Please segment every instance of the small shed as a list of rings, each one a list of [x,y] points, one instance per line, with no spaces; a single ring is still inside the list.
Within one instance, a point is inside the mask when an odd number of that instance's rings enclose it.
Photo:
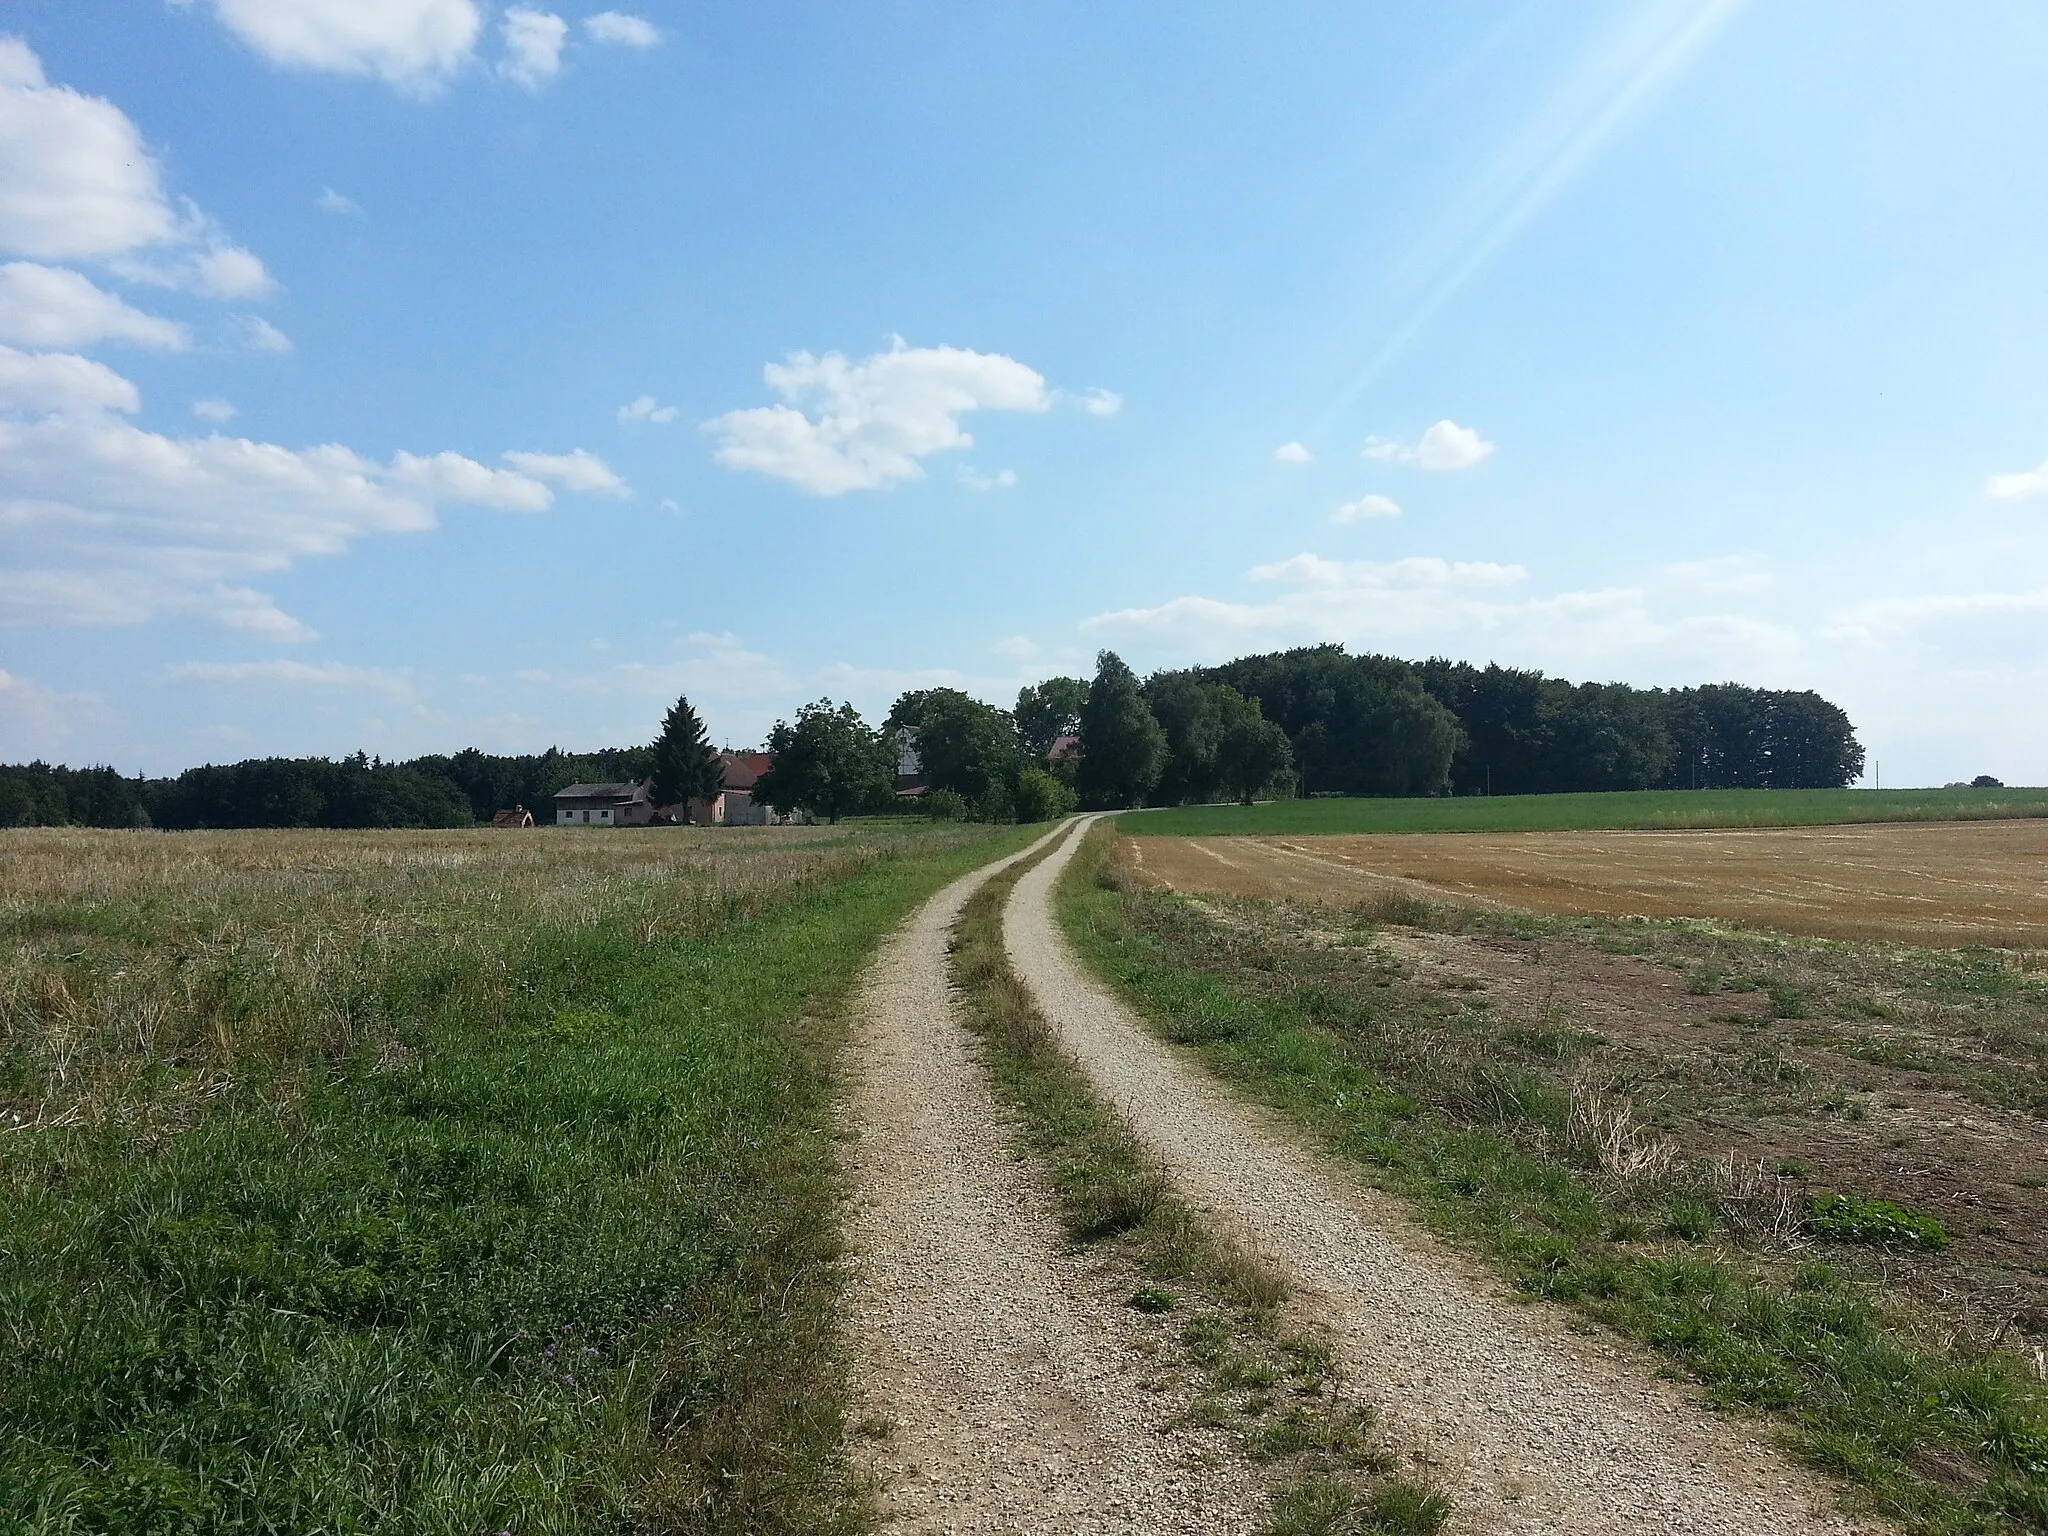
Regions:
[[[535,818],[521,803],[508,810],[500,810],[493,814],[492,823],[493,828],[507,828],[516,829],[531,828],[535,826]]]
[[[555,794],[556,825],[603,826],[647,825],[653,818],[656,810],[647,783],[603,783],[572,784]]]

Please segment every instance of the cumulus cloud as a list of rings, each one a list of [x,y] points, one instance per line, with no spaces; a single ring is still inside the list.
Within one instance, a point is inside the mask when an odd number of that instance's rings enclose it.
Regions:
[[[1496,445],[1486,439],[1476,430],[1445,418],[1428,428],[1415,445],[1410,446],[1376,437],[1369,438],[1365,450],[1366,457],[1381,461],[1410,464],[1422,470],[1444,472],[1467,469],[1490,457],[1496,450]]]
[[[129,380],[102,364],[77,355],[60,353],[27,353],[0,344],[0,412],[17,413],[115,411],[132,413],[140,409],[140,394]]]
[[[568,30],[567,22],[555,14],[516,7],[507,11],[501,28],[506,57],[500,68],[507,77],[529,89],[536,89],[559,72]]]
[[[572,492],[626,498],[632,494],[629,486],[603,459],[582,449],[576,449],[566,454],[550,454],[518,451],[507,452],[502,456],[517,469],[536,479],[553,482]]]
[[[664,425],[673,422],[679,414],[679,408],[672,405],[661,405],[652,395],[642,395],[617,410],[617,419],[622,424],[655,424]]]
[[[1399,517],[1403,510],[1395,501],[1381,494],[1370,493],[1355,500],[1341,504],[1332,513],[1332,521],[1339,524],[1348,524],[1369,520]]]
[[[287,353],[293,350],[292,343],[287,335],[264,318],[252,315],[235,316],[234,327],[236,337],[242,345],[252,350],[274,353]]]
[[[2048,497],[2048,460],[2031,471],[1993,475],[1988,479],[1986,493],[1994,499],[2012,500]]]
[[[1279,446],[1273,452],[1273,457],[1277,462],[1292,466],[1301,466],[1312,462],[1314,456],[1306,446],[1297,441],[1290,441]]]
[[[39,348],[72,348],[113,341],[165,350],[182,350],[190,341],[185,326],[137,310],[75,271],[27,262],[0,263],[0,341]]]
[[[430,88],[469,61],[482,26],[483,12],[475,0],[213,0],[213,9],[221,24],[273,64],[321,72],[373,77],[414,90]]]
[[[81,346],[108,339],[169,348],[184,345],[184,328],[137,311],[78,273],[41,264],[53,260],[98,261],[125,278],[221,299],[249,300],[269,295],[277,286],[258,256],[234,244],[216,223],[187,201],[176,208],[162,186],[158,166],[131,120],[112,102],[48,83],[37,55],[19,38],[0,36],[0,252],[28,259],[8,264],[0,281],[0,322],[13,339],[40,346]]]
[[[1084,391],[1073,397],[1082,408],[1090,414],[1100,417],[1112,416],[1120,412],[1125,402],[1122,395],[1104,388],[1097,387]]]
[[[984,493],[1012,488],[1019,482],[1014,470],[1006,468],[991,474],[969,466],[962,466],[956,471],[959,482],[969,490],[979,493]]]
[[[922,459],[935,453],[972,447],[974,440],[960,425],[959,416],[974,410],[1042,412],[1051,404],[1045,379],[1034,370],[1010,357],[951,347],[910,347],[897,337],[889,350],[854,363],[838,352],[818,357],[802,351],[764,369],[765,382],[787,403],[727,412],[704,425],[719,441],[715,459],[726,468],[769,475],[822,497],[924,478]]]
[[[359,217],[364,213],[362,207],[354,200],[330,187],[324,187],[314,205],[321,211],[338,216]]]
[[[426,457],[401,452],[393,459],[392,476],[397,482],[424,490],[434,496],[507,511],[538,512],[547,510],[553,503],[553,494],[545,484],[529,475],[491,468],[461,455],[446,451]]]
[[[0,36],[0,248],[34,259],[57,260],[104,257],[177,239],[181,222],[163,192],[156,163],[131,120],[111,102],[47,83],[39,58],[20,38]]]
[[[656,46],[663,40],[663,35],[653,24],[638,16],[610,11],[595,14],[585,19],[584,25],[592,39],[601,43],[644,49]]]
[[[341,553],[362,536],[421,532],[434,526],[439,505],[458,503],[533,512],[551,504],[550,478],[563,489],[620,493],[624,483],[592,455],[510,455],[516,472],[490,468],[455,454],[400,455],[382,464],[336,443],[298,449],[217,434],[183,439],[142,430],[122,417],[141,406],[134,384],[97,362],[69,353],[27,353],[0,346],[0,576],[0,625],[118,625],[177,615],[201,615],[232,629],[271,639],[307,639],[312,632],[246,583],[250,577],[286,570],[301,559]]]
[[[210,397],[195,400],[190,407],[192,416],[215,425],[223,425],[235,419],[239,414],[238,409],[231,403],[223,399]]]

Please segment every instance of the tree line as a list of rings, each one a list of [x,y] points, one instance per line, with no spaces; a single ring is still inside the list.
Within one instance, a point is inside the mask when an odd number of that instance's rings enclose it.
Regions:
[[[1216,667],[1159,671],[1142,680],[1112,651],[1099,654],[1094,678],[1055,677],[1023,689],[1007,711],[948,687],[907,692],[874,727],[850,705],[821,699],[776,725],[767,744],[776,761],[754,791],[767,804],[829,819],[905,808],[945,817],[1037,821],[1071,810],[1307,794],[1376,795],[1507,794],[1640,789],[1845,787],[1861,776],[1865,755],[1846,713],[1817,694],[1721,684],[1671,690],[1570,682],[1529,670],[1356,654],[1327,645],[1245,657]],[[109,768],[0,767],[0,823],[195,828],[471,826],[516,803],[546,814],[554,793],[572,782],[655,780],[658,800],[716,792],[716,754],[687,700],[677,701],[653,746],[504,756],[473,750],[388,764],[372,757],[269,759],[191,769],[170,779],[126,778]],[[906,731],[921,764],[920,794],[907,806],[897,794],[898,749]]]

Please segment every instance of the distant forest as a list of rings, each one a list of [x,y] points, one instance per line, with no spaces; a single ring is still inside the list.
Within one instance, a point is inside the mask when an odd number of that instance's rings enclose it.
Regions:
[[[1094,803],[1167,803],[1216,797],[1220,784],[1202,766],[1203,696],[1219,685],[1246,699],[1285,734],[1289,767],[1275,789],[1291,793],[1368,795],[1511,794],[1666,788],[1822,788],[1847,786],[1861,776],[1865,756],[1846,713],[1814,692],[1763,690],[1730,683],[1674,690],[1569,682],[1527,670],[1347,653],[1331,645],[1242,658],[1219,667],[1156,673],[1142,684],[1143,708],[1159,720],[1155,768],[1137,794],[1098,796]],[[170,779],[127,778],[110,768],[0,765],[0,825],[154,826],[169,829],[279,827],[460,827],[488,821],[494,811],[522,803],[546,821],[554,793],[572,782],[640,780],[652,772],[651,746],[577,754],[490,755],[474,749],[389,763],[370,758],[271,758],[190,769]],[[1059,679],[1026,691],[1012,720],[1024,755],[1042,757],[1055,733],[1086,729],[1079,706],[1089,684]],[[1071,718],[1054,718],[1045,707],[1056,694],[1072,700]]]

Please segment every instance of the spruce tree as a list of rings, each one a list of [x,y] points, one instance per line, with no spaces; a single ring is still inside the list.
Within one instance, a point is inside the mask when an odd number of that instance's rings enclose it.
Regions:
[[[656,805],[674,805],[686,799],[710,799],[718,794],[723,782],[723,765],[702,723],[684,696],[668,711],[653,749],[654,759],[651,792]]]

